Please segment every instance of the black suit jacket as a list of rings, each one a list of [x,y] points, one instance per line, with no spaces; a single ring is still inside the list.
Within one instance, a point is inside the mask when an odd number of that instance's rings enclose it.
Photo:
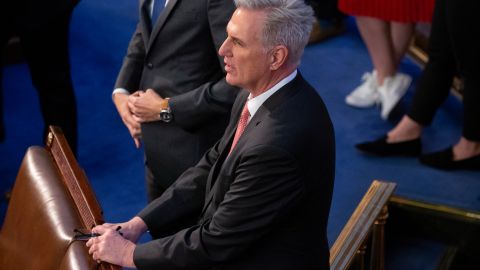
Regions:
[[[140,269],[253,269],[297,270],[304,269],[329,269],[329,252],[326,234],[326,229],[333,187],[335,150],[332,124],[324,104],[314,89],[299,76],[266,100],[250,121],[234,150],[228,155],[240,113],[249,93],[240,94],[232,110],[231,121],[223,137],[202,159],[196,166],[188,170],[159,198],[147,206],[139,215],[146,223],[150,231],[161,238],[136,247],[134,255],[135,264]],[[183,226],[187,216],[200,216],[199,220],[189,226]]]
[[[42,1],[34,0],[28,0],[10,1],[6,0],[1,2],[0,7],[0,15],[2,15],[2,20],[6,17],[10,20],[14,20],[14,23],[22,28],[33,29],[38,29],[46,26],[53,21],[57,20],[59,18],[71,13],[74,7],[80,0],[46,0]]]
[[[142,124],[142,137],[148,164],[156,177],[167,188],[185,169],[196,164],[201,157],[221,136],[228,122],[229,112],[239,90],[226,84],[222,58],[218,56],[217,52],[226,37],[226,26],[234,10],[233,0],[170,0],[157,21],[154,28],[150,29],[150,21],[147,9],[144,5],[145,0],[140,0],[140,21],[129,45],[128,51],[116,83],[116,88],[124,88],[131,92],[153,88],[160,96],[170,98],[169,103],[174,115],[173,122],[167,124],[159,121]]]

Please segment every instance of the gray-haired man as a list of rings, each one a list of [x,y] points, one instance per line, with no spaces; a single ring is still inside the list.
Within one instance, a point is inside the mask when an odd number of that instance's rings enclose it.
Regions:
[[[87,242],[94,259],[141,269],[233,269],[250,270],[271,268],[276,270],[329,269],[326,227],[332,194],[335,155],[333,129],[327,110],[318,94],[297,72],[303,50],[307,42],[314,13],[302,0],[236,0],[236,9],[227,27],[228,36],[218,53],[224,57],[227,83],[246,89],[238,97],[233,107],[230,122],[224,135],[196,166],[188,170],[159,198],[146,207],[139,215],[124,223],[99,225],[92,230],[102,235]],[[134,244],[141,234],[149,230],[160,238],[144,244]],[[198,217],[197,222],[181,227],[180,222],[191,216]],[[120,225],[122,236],[116,229]]]

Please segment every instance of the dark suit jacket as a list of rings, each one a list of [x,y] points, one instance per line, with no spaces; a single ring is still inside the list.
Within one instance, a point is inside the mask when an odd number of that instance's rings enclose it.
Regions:
[[[53,21],[59,19],[57,18],[71,13],[74,7],[80,0],[46,0],[42,1],[34,0],[28,0],[10,1],[6,0],[1,2],[0,7],[0,14],[2,18],[7,16],[10,20],[14,20],[16,25],[21,25],[22,28],[29,28],[36,29],[44,27]]]
[[[202,159],[196,166],[188,170],[159,198],[147,206],[139,215],[146,223],[150,231],[161,238],[135,247],[134,262],[139,269],[236,269],[240,270],[271,269],[279,270],[328,269],[329,252],[326,234],[326,229],[333,187],[335,161],[334,138],[332,124],[324,104],[314,90],[299,74],[295,79],[266,100],[250,121],[234,150],[227,157],[240,113],[249,93],[241,93],[233,107],[231,121],[223,137]],[[184,222],[184,217],[196,215],[200,217],[195,224],[182,228],[177,227]]]
[[[44,136],[47,135],[49,125],[60,126],[64,132],[74,153],[76,153],[77,143],[77,119],[76,104],[70,70],[68,43],[70,19],[74,7],[80,0],[1,0],[0,6],[0,54],[10,38],[14,36],[19,37],[22,45],[22,53],[28,63],[32,81],[38,93],[43,118],[45,123]],[[0,88],[0,142],[2,138],[3,122],[2,85]],[[3,55],[0,55],[0,69],[3,62]],[[0,81],[2,75],[0,70]]]
[[[224,78],[223,59],[218,56],[217,52],[226,37],[226,26],[234,10],[233,0],[170,0],[150,33],[150,20],[144,4],[144,0],[140,0],[140,21],[130,43],[124,62],[116,82],[116,88],[124,88],[131,92],[152,88],[161,96],[171,98],[169,103],[174,115],[174,121],[167,124],[159,121],[142,124],[142,137],[149,167],[166,188],[187,168],[194,165],[201,157],[221,136],[227,124],[231,107],[238,92],[237,88],[227,85]]]

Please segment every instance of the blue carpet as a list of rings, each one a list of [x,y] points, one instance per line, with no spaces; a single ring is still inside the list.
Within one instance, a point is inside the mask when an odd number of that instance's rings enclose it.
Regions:
[[[357,142],[375,138],[389,130],[403,113],[410,102],[415,83],[421,71],[417,65],[407,58],[401,63],[401,70],[415,78],[408,93],[396,110],[392,121],[380,120],[380,108],[356,109],[345,105],[344,97],[360,83],[363,72],[373,69],[368,54],[352,20],[348,19],[348,32],[337,38],[315,45],[307,47],[300,70],[324,98],[334,123],[337,143],[337,163],[335,188],[328,231],[330,240],[334,240],[373,180],[378,179],[393,181],[398,183],[396,194],[415,199],[480,211],[480,172],[444,172],[423,166],[414,158],[380,158],[364,155],[356,151],[353,146]],[[97,0],[84,0],[76,7],[71,27],[71,57],[73,77],[79,110],[79,162],[86,172],[104,210],[107,222],[124,221],[142,209],[146,201],[145,189],[143,179],[143,151],[135,149],[134,144],[111,102],[111,92],[137,18],[137,1],[119,0],[115,1]],[[12,185],[26,148],[31,145],[44,145],[41,136],[42,127],[37,95],[30,82],[28,70],[25,63],[4,67],[4,102],[7,139],[0,147],[0,192],[2,193]],[[424,135],[424,151],[428,152],[445,148],[459,140],[462,123],[462,103],[452,96],[445,103],[437,115],[431,127],[426,129]],[[5,203],[0,206],[0,218],[4,216]]]
[[[402,270],[406,269],[411,270],[434,270],[441,269],[440,266],[442,262],[443,256],[449,247],[441,243],[425,239],[413,238],[397,238],[390,242],[389,243],[387,238],[387,244],[394,241],[395,245],[386,246],[386,254],[385,269],[391,270],[395,269]]]

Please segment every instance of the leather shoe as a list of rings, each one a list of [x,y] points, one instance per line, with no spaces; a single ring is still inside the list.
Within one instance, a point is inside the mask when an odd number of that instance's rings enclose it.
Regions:
[[[362,143],[355,145],[358,150],[364,152],[381,156],[417,156],[421,154],[421,139],[419,138],[402,142],[394,143],[387,143],[387,136],[384,136],[374,141]]]
[[[420,162],[425,165],[440,169],[447,170],[480,170],[480,155],[465,159],[456,161],[453,160],[453,151],[452,147],[447,148],[441,151],[423,155],[419,158]]]

